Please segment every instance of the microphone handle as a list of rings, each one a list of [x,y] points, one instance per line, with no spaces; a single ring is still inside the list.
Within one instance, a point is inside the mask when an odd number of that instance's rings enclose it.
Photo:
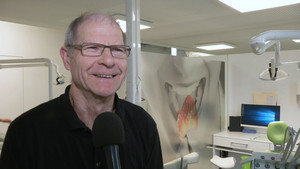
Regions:
[[[111,145],[104,147],[104,148],[106,159],[108,169],[121,169],[121,167],[119,155],[119,146],[117,145]]]

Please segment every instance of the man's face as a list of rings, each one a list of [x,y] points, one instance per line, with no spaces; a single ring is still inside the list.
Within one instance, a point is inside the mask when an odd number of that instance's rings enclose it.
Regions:
[[[101,56],[93,57],[85,56],[81,54],[80,50],[74,49],[72,56],[69,57],[70,65],[70,69],[72,76],[72,80],[75,86],[81,90],[83,90],[96,96],[104,97],[111,96],[118,90],[124,80],[127,73],[127,60],[125,59],[115,58],[112,56],[109,48],[105,48]],[[124,44],[121,30],[119,29],[117,25],[114,25],[102,23],[98,23],[94,21],[86,21],[79,26],[77,33],[78,37],[77,40],[77,44],[88,43],[99,43],[105,45],[122,45]]]

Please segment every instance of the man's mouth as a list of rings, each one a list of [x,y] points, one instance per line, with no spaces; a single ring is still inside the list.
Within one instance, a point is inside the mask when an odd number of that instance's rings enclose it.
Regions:
[[[95,76],[103,78],[112,78],[116,76],[117,75],[95,75]]]
[[[101,78],[113,78],[117,75],[94,75]]]

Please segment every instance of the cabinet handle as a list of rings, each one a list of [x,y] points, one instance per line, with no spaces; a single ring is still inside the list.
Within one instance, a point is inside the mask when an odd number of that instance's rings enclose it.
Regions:
[[[247,148],[248,146],[248,144],[243,144],[239,143],[231,142],[230,146],[231,144],[231,147],[243,148]]]

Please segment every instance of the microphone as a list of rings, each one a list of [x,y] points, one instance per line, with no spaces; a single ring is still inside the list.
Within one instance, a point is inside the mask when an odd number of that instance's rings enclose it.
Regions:
[[[108,169],[121,169],[121,167],[119,155],[119,145],[120,145],[124,144],[125,140],[124,127],[122,122],[118,115],[114,113],[110,112],[104,112],[99,115],[96,118],[93,125],[92,129],[93,141],[95,148],[103,148],[105,155]]]

